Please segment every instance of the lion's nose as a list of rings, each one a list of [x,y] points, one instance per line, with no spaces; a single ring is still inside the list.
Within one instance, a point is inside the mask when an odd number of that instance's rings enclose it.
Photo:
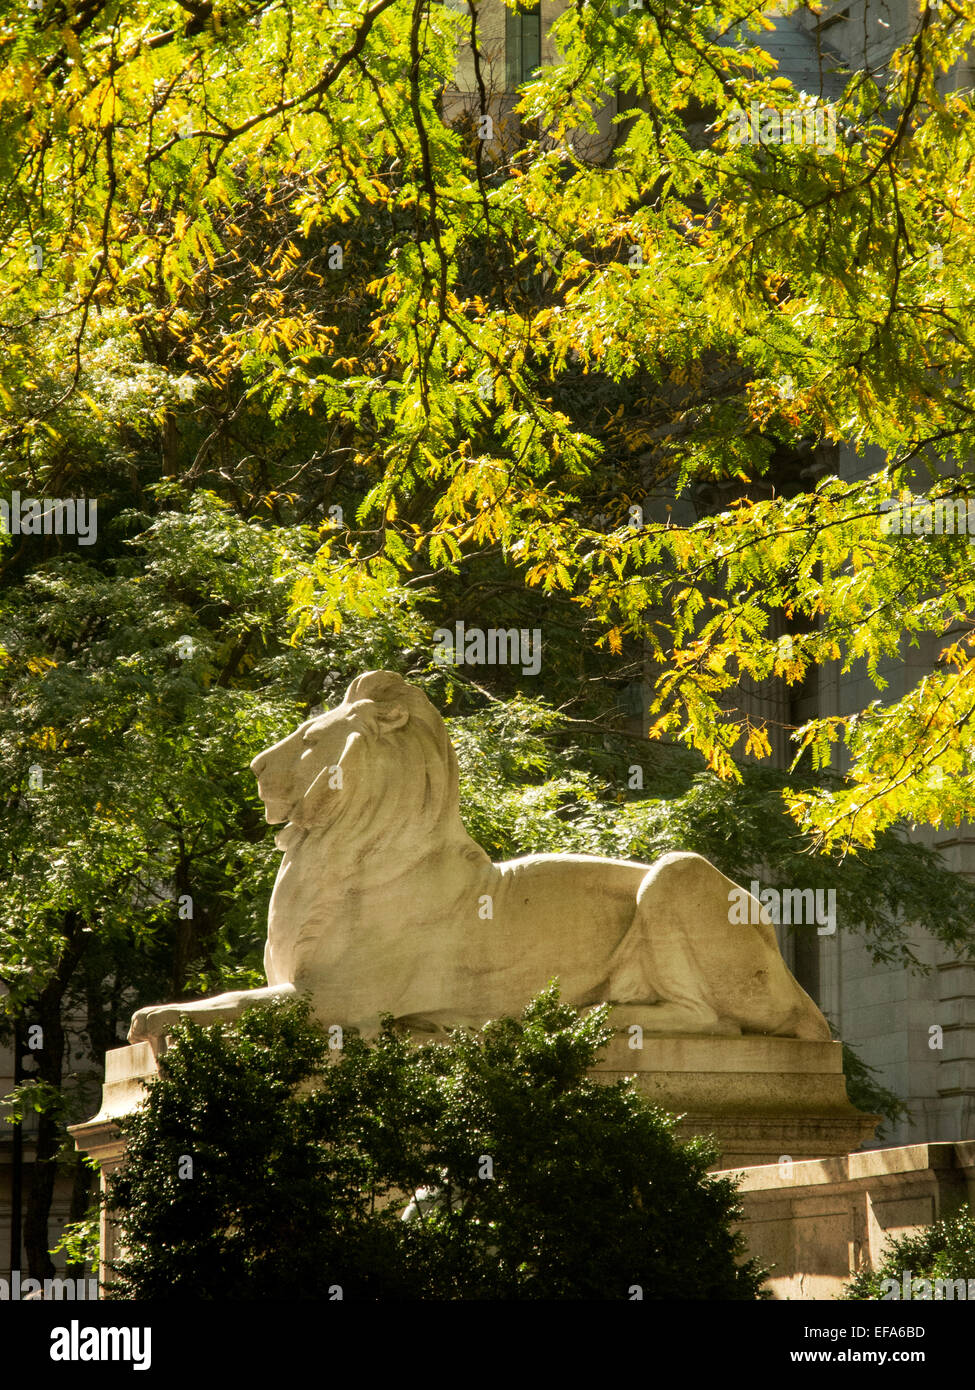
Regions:
[[[250,765],[250,769],[255,775],[259,775],[265,765],[266,755],[262,753],[254,758]]]

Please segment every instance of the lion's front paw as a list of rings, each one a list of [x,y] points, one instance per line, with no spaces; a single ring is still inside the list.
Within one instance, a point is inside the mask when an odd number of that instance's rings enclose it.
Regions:
[[[150,1006],[137,1011],[133,1016],[130,1028],[127,1036],[129,1043],[148,1041],[154,1042],[171,1032],[180,1017],[180,1010],[172,1006]]]

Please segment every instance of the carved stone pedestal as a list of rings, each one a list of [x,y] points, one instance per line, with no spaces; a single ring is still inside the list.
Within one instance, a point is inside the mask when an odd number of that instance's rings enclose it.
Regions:
[[[682,1138],[712,1133],[721,1147],[720,1169],[848,1155],[872,1134],[878,1119],[855,1110],[846,1096],[840,1043],[753,1036],[654,1037],[644,1032],[634,1011],[616,1010],[612,1020],[618,1031],[592,1075],[608,1083],[633,1075],[640,1090],[657,1106],[683,1116],[677,1131]],[[124,1157],[124,1145],[114,1121],[137,1107],[144,1095],[143,1082],[158,1074],[156,1059],[148,1042],[111,1050],[106,1057],[106,1073],[101,1109],[90,1121],[70,1127],[77,1148],[92,1155],[101,1164],[102,1188]],[[99,1279],[104,1283],[115,1255],[115,1231],[103,1213]]]
[[[104,1199],[108,1179],[124,1158],[125,1145],[114,1121],[136,1109],[144,1096],[144,1082],[157,1074],[158,1069],[151,1045],[146,1042],[111,1050],[106,1053],[106,1070],[101,1106],[96,1116],[85,1122],[68,1127],[78,1151],[89,1154],[100,1164],[100,1188]],[[109,1267],[115,1258],[115,1227],[109,1218],[103,1201],[100,1236],[99,1284],[104,1285],[111,1277]]]
[[[720,1168],[804,1160],[850,1153],[871,1137],[880,1118],[854,1109],[847,1096],[842,1067],[842,1044],[762,1036],[724,1037],[657,1037],[636,1031],[641,1025],[636,1011],[618,1008],[611,1019],[618,1032],[603,1054],[595,1075],[608,1081],[632,1074],[641,1092],[661,1108],[683,1116],[677,1133],[684,1138],[711,1132],[721,1146]]]

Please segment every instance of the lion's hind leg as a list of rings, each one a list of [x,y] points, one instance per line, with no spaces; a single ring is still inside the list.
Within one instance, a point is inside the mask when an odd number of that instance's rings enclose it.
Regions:
[[[639,887],[632,924],[614,954],[610,966],[608,997],[614,1004],[626,1006],[627,1022],[639,1024],[646,1032],[677,1034],[740,1035],[740,1029],[732,1020],[723,1018],[714,1006],[687,937],[687,923],[679,901],[679,867],[666,862],[692,856],[666,855],[644,878]]]
[[[733,924],[730,919],[730,892],[736,886],[698,854],[673,853],[663,856],[645,876],[638,891],[636,917],[612,960],[609,997],[619,1004],[654,1005],[648,1017],[657,1020],[656,1031],[730,1034],[790,1032],[795,1037],[795,1016],[800,997],[817,1016],[815,1005],[802,993],[781,957],[771,927]]]

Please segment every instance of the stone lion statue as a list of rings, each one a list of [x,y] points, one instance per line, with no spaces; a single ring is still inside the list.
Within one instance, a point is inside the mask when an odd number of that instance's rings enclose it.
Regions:
[[[390,671],[369,671],[353,681],[337,708],[307,720],[295,731],[252,761],[268,823],[285,823],[275,840],[283,855],[270,904],[265,959],[268,988],[143,1009],[134,1015],[128,1040],[158,1042],[184,1013],[204,1023],[235,1016],[244,1007],[276,995],[307,994],[321,1023],[375,1034],[381,1012],[420,1032],[481,1025],[491,1016],[520,1013],[528,999],[557,975],[563,1000],[579,1008],[603,1002],[625,1007],[617,1016],[659,1034],[760,1034],[829,1041],[828,1023],[785,966],[768,915],[754,903],[753,925],[729,922],[729,893],[736,887],[698,854],[669,853],[652,865],[586,855],[534,854],[495,865],[467,833],[459,815],[458,763],[441,716],[420,689]]]

